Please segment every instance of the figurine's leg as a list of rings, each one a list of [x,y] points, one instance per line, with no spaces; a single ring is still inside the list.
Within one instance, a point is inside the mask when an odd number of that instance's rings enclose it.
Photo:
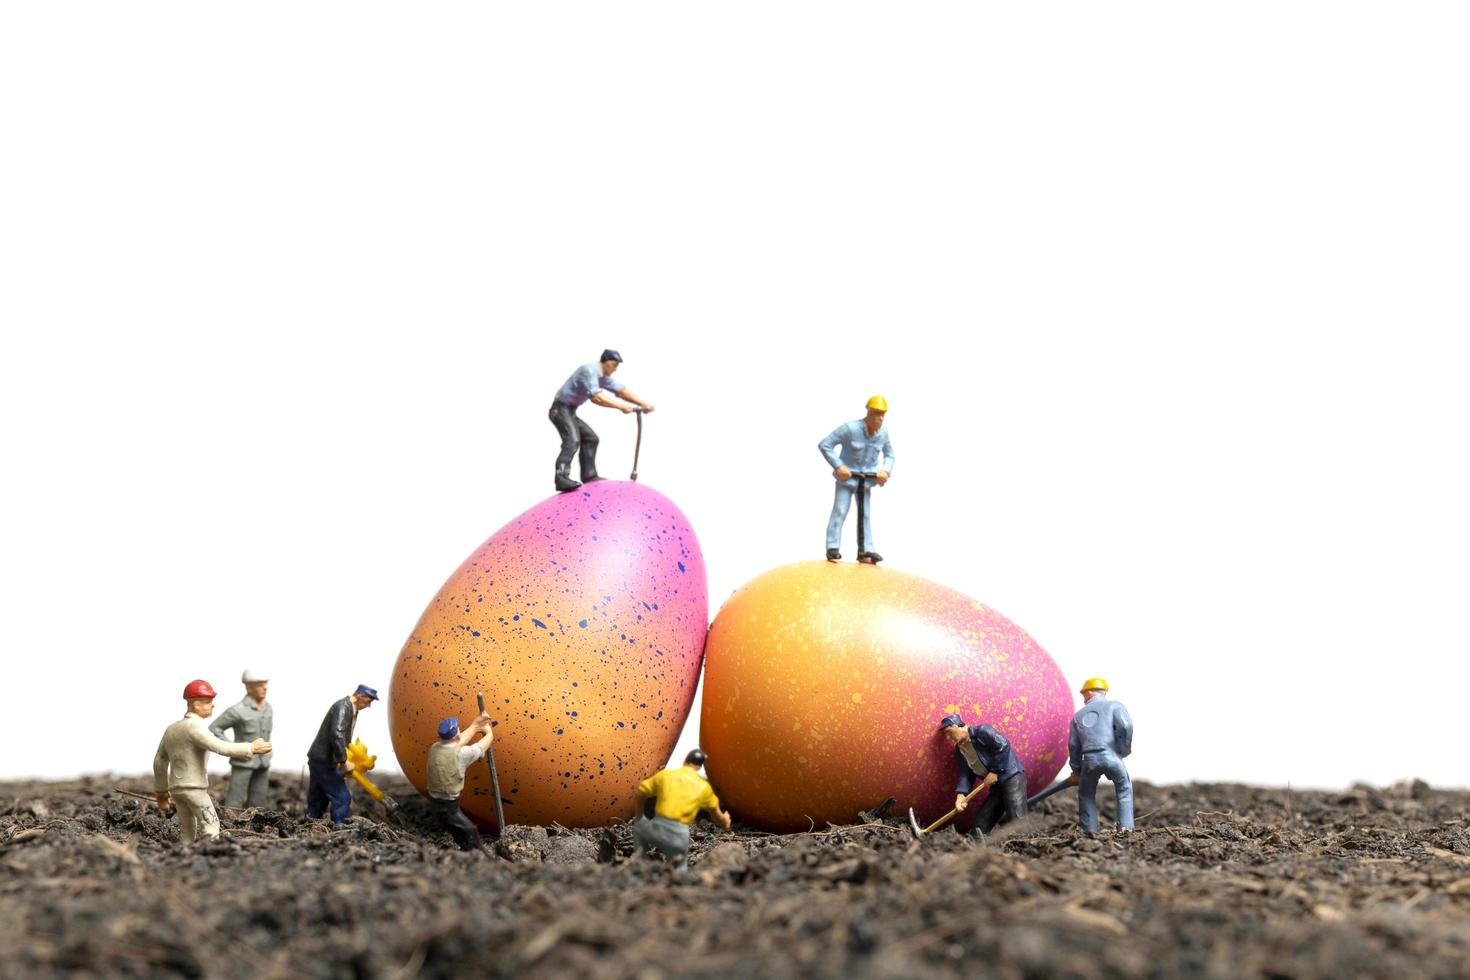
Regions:
[[[250,782],[253,770],[232,766],[225,801],[227,807],[239,809],[246,806],[249,792]]]
[[[1120,829],[1134,830],[1133,800],[1131,781],[1126,769],[1120,760],[1112,759],[1108,769],[1108,777],[1114,786],[1117,809],[1117,821]]]
[[[1003,797],[1004,816],[1001,823],[1007,823],[1024,818],[1027,812],[1026,791],[1027,783],[1025,774],[1021,773],[1013,776],[1005,781],[999,788]]]
[[[180,842],[185,845],[192,844],[196,837],[196,824],[194,806],[186,795],[188,791],[182,790],[173,790],[170,795],[178,817]]]
[[[853,489],[838,481],[835,486],[833,506],[827,530],[826,546],[830,550],[840,550],[842,530],[852,502]]]
[[[263,767],[258,769],[251,770],[247,803],[248,807],[259,808],[264,807],[268,804],[269,782],[269,767]]]
[[[632,823],[632,831],[634,846],[634,856],[638,858],[645,858],[652,844],[648,837],[649,821],[644,817],[639,817]]]
[[[306,816],[310,819],[319,819],[327,809],[328,799],[324,784],[325,777],[317,762],[308,761],[308,768],[309,774]]]
[[[330,812],[332,824],[343,824],[350,814],[351,798],[350,791],[346,784],[345,777],[333,767],[325,770],[326,777],[323,781],[323,789],[330,803]]]
[[[1090,771],[1084,768],[1080,776],[1078,788],[1079,822],[1081,829],[1090,833],[1097,831],[1097,810],[1096,799],[1097,785],[1102,772],[1095,770]]]
[[[990,789],[984,801],[977,809],[971,832],[972,836],[979,837],[993,830],[999,822],[1003,803],[1003,793],[1000,786],[995,786]]]
[[[596,466],[596,456],[599,443],[599,439],[594,430],[584,421],[579,417],[575,417],[580,446],[579,453],[580,471],[582,483],[592,482],[599,479]]]
[[[561,438],[561,447],[556,460],[556,490],[561,491],[575,489],[579,484],[570,478],[570,466],[573,456],[577,454],[580,444],[577,421],[574,411],[571,407],[554,402],[549,412],[549,418]]]

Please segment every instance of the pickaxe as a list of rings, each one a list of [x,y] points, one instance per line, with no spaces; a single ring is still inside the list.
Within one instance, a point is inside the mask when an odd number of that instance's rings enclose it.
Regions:
[[[497,825],[497,835],[503,834],[505,830],[505,822],[504,813],[492,743],[487,745],[486,758],[492,784]],[[485,714],[485,704],[482,692],[477,692],[477,703],[480,714]],[[636,460],[634,478],[636,480]],[[640,415],[640,432],[641,430],[641,413]]]
[[[918,839],[942,827],[955,817],[961,811],[954,809],[926,828],[921,828],[913,809],[909,808],[909,828],[914,838]],[[1028,798],[1027,803],[1028,809],[1055,794],[1074,785],[1071,781],[1064,780],[1049,787]],[[966,804],[985,787],[983,782],[965,796]]]

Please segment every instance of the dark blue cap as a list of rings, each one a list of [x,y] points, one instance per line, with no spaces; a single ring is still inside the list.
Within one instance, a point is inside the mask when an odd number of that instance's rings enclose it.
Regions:
[[[378,693],[375,689],[365,685],[359,685],[354,693],[358,695],[365,696],[373,700],[379,699]]]
[[[455,717],[450,717],[442,720],[438,727],[438,734],[441,739],[448,739],[456,736],[459,732],[459,720]]]
[[[940,721],[939,729],[943,730],[950,727],[966,727],[963,718],[958,714],[948,714]]]
[[[620,363],[624,360],[617,351],[611,349],[607,349],[603,351],[599,361],[614,361]]]

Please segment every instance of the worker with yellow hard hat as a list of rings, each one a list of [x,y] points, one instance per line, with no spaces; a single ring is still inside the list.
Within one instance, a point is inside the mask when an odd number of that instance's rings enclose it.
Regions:
[[[826,555],[828,561],[839,562],[842,530],[855,494],[860,494],[860,542],[857,558],[859,562],[875,564],[883,559],[876,551],[872,532],[869,496],[870,480],[882,487],[889,481],[895,459],[891,439],[884,423],[888,405],[882,395],[875,395],[867,401],[865,418],[843,423],[819,443],[819,450],[832,467],[836,483],[833,506],[827,530]]]
[[[1110,686],[1104,678],[1094,676],[1085,681],[1080,690],[1084,703],[1071,722],[1069,738],[1069,761],[1071,772],[1068,782],[1078,786],[1079,824],[1088,833],[1096,832],[1098,823],[1096,797],[1098,780],[1105,775],[1113,785],[1116,799],[1118,828],[1123,831],[1133,830],[1133,802],[1130,777],[1122,760],[1131,753],[1133,724],[1125,706],[1106,697]]]

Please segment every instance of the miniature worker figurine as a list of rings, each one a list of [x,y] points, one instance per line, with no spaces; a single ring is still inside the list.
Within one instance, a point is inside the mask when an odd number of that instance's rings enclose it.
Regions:
[[[702,810],[708,810],[726,830],[732,825],[730,815],[720,808],[720,804],[710,785],[698,772],[708,759],[703,751],[695,748],[687,754],[682,766],[663,770],[638,784],[639,810],[632,827],[637,856],[644,856],[649,849],[656,849],[668,859],[679,861],[676,871],[688,871],[689,827]],[[654,817],[643,816],[644,801],[650,798],[655,800]]]
[[[819,443],[819,450],[833,468],[836,483],[833,506],[827,530],[826,559],[835,562],[840,560],[841,535],[855,492],[863,493],[863,545],[857,556],[858,561],[873,564],[882,560],[875,547],[871,524],[872,510],[868,500],[867,480],[853,474],[877,474],[873,478],[880,487],[889,481],[895,460],[891,439],[883,421],[889,406],[882,396],[874,395],[866,404],[866,418],[841,424]]]
[[[154,760],[155,790],[158,806],[166,813],[178,807],[181,843],[190,844],[200,837],[215,838],[220,832],[218,817],[208,791],[206,766],[207,752],[214,752],[233,759],[247,759],[252,755],[269,755],[272,745],[259,737],[250,742],[226,742],[211,734],[203,721],[213,713],[216,692],[205,680],[195,680],[186,685],[183,695],[188,707],[185,716],[166,728]]]
[[[596,468],[597,434],[577,414],[577,408],[589,400],[596,405],[616,409],[626,414],[640,410],[651,413],[655,405],[638,397],[625,386],[611,377],[623,360],[617,350],[604,350],[599,363],[583,365],[572,374],[557,392],[549,413],[549,418],[561,437],[561,449],[556,461],[555,489],[560,492],[575,490],[583,483],[600,480]],[[570,477],[570,466],[573,455],[579,456],[581,483]]]
[[[1027,809],[1027,781],[1024,769],[1006,737],[987,723],[968,728],[959,714],[950,714],[940,721],[940,731],[956,745],[956,763],[959,774],[956,790],[955,810],[963,812],[967,806],[966,797],[974,788],[976,778],[983,775],[983,784],[991,790],[976,814],[971,833],[980,838],[1000,823],[1013,821],[1025,816]]]
[[[1114,785],[1118,827],[1122,831],[1133,831],[1133,801],[1130,776],[1121,760],[1131,753],[1133,723],[1124,705],[1107,699],[1108,684],[1104,678],[1095,677],[1087,680],[1080,690],[1085,703],[1071,721],[1069,740],[1070,783],[1078,786],[1079,824],[1084,831],[1094,834],[1098,826],[1096,795],[1099,778],[1105,775]]]
[[[461,850],[468,851],[480,846],[481,840],[478,830],[459,808],[459,801],[468,768],[484,756],[493,739],[490,715],[482,713],[461,733],[458,718],[444,718],[438,726],[439,741],[429,748],[427,767],[427,787],[431,809],[442,827],[450,833]],[[485,737],[475,741],[482,732]]]
[[[352,739],[358,714],[378,699],[377,690],[360,684],[354,693],[334,703],[328,711],[308,752],[309,781],[308,786],[307,816],[312,819],[320,818],[330,807],[330,817],[333,824],[343,824],[349,815],[351,796],[344,777],[354,768],[347,756],[347,748]]]
[[[236,741],[249,742],[257,738],[270,741],[273,725],[273,709],[266,700],[268,677],[252,669],[245,669],[241,679],[246,691],[245,699],[227,709],[209,725],[209,729],[216,737],[223,737],[225,730],[232,730]],[[232,808],[266,806],[269,784],[270,752],[231,761],[231,774],[225,805]]]

